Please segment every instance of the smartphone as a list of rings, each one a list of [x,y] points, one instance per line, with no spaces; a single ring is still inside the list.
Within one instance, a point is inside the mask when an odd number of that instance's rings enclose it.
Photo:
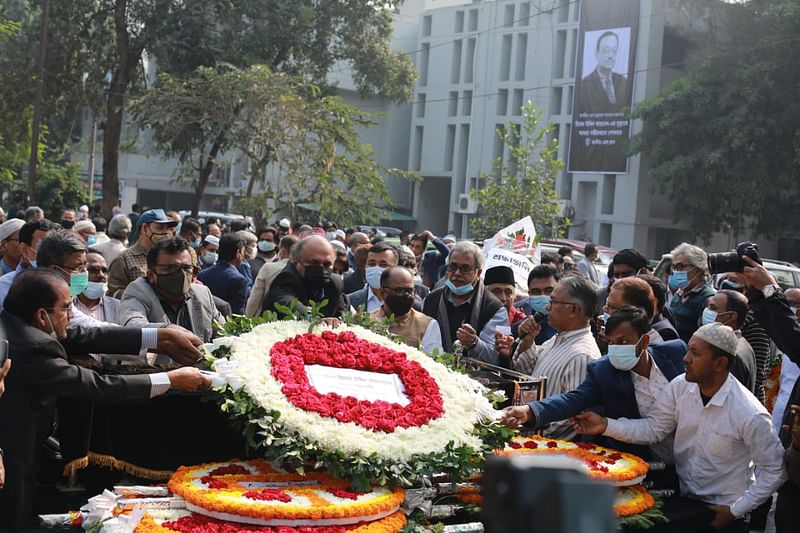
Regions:
[[[5,362],[8,358],[9,345],[8,341],[4,339],[0,339],[0,367],[5,364]]]

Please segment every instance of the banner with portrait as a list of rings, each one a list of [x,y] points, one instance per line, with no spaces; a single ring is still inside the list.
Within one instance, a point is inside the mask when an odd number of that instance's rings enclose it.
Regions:
[[[640,8],[639,0],[586,0],[582,2],[577,51],[576,71],[568,170],[575,173],[626,174],[628,170],[628,159],[624,154],[624,149],[630,134],[630,121],[627,113],[631,109],[635,64],[635,56]]]

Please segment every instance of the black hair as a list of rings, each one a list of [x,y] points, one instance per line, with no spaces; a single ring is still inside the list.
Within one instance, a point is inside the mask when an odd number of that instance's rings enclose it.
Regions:
[[[280,239],[279,247],[284,250],[291,251],[292,247],[300,240],[296,235],[288,234]]]
[[[636,276],[649,284],[656,300],[657,309],[656,310],[656,314],[661,313],[666,303],[666,285],[656,276],[649,274],[640,274]]]
[[[611,36],[615,37],[616,41],[617,39],[617,43],[619,46],[619,36],[614,32],[609,30],[601,34],[597,41],[596,46],[596,51],[600,51],[600,44],[604,38]]]
[[[87,246],[84,240],[71,231],[59,230],[50,234],[40,242],[37,253],[37,266],[44,268],[55,266],[63,267],[67,256],[74,253],[87,251]]]
[[[258,229],[256,233],[257,237],[260,239],[261,235],[266,232],[271,233],[274,241],[278,241],[278,230],[273,227],[267,226]]]
[[[557,265],[563,264],[563,257],[557,253],[549,252],[542,252],[540,262],[544,264],[545,263],[553,263]]]
[[[612,315],[608,318],[605,324],[605,332],[607,336],[614,331],[617,327],[623,323],[629,322],[640,337],[646,334],[650,331],[651,327],[650,319],[646,313],[642,308],[628,305],[620,308]]]
[[[42,219],[38,220],[33,220],[25,223],[19,230],[19,241],[30,246],[32,243],[35,231],[50,231],[55,229],[56,225],[47,219]]]
[[[726,357],[728,365],[727,366],[729,371],[731,369],[734,363],[736,356],[735,354],[731,354],[712,344],[707,342],[711,350],[713,357]]]
[[[97,232],[105,232],[107,227],[107,222],[105,218],[97,216],[99,217],[93,217],[92,222],[94,225]]]
[[[426,248],[428,244],[428,240],[427,236],[424,235],[420,233],[421,234],[416,234],[412,237],[410,242],[417,241],[421,241],[423,244],[423,248]]]
[[[4,307],[5,311],[16,316],[29,325],[32,321],[35,310],[42,308],[49,309],[54,308],[57,302],[59,285],[65,285],[64,279],[58,274],[48,269],[40,268],[33,268],[19,274],[15,279],[4,301]]]
[[[184,239],[178,236],[170,238],[154,243],[148,252],[146,257],[147,267],[152,270],[157,264],[159,255],[163,252],[168,255],[174,255],[190,249],[189,243]]]
[[[560,276],[557,270],[553,267],[549,265],[539,265],[534,267],[529,274],[527,282],[529,286],[534,279],[544,279],[552,277],[559,282]]]
[[[748,298],[739,292],[727,289],[724,289],[717,292],[726,296],[726,309],[727,311],[736,313],[736,329],[741,329],[747,317],[749,309]]]
[[[399,262],[399,254],[395,246],[385,242],[381,241],[372,245],[369,250],[369,253],[381,254],[387,251],[391,251],[395,259],[395,263],[398,264]]]
[[[598,252],[598,248],[596,244],[592,243],[587,243],[584,248],[584,255],[585,257],[589,257],[593,255]]]
[[[230,231],[235,232],[245,230],[247,230],[249,225],[246,220],[236,219],[231,221],[230,226]]]
[[[563,256],[571,254],[573,252],[573,248],[572,248],[568,246],[563,246],[559,248],[557,253],[561,256],[563,257]]]
[[[638,272],[640,270],[648,266],[648,261],[641,253],[636,250],[631,248],[620,250],[612,259],[612,265],[625,265],[629,266]]]
[[[237,253],[247,245],[245,239],[234,233],[224,235],[220,238],[218,250],[220,260],[229,262],[235,259]]]
[[[199,235],[201,230],[199,222],[195,220],[191,219],[187,219],[182,222],[181,228],[180,235],[186,235],[193,232]]]

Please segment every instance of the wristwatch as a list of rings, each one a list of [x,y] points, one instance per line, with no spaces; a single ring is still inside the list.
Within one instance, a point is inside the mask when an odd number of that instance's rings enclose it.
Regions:
[[[762,291],[765,298],[769,298],[773,296],[778,289],[779,291],[780,287],[779,286],[774,284],[770,284],[763,288]]]

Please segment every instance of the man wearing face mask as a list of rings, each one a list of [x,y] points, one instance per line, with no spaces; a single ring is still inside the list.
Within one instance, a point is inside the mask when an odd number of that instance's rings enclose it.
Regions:
[[[557,330],[549,324],[548,310],[552,293],[555,289],[560,278],[558,271],[550,265],[537,265],[528,276],[528,288],[529,298],[517,306],[529,317],[512,326],[512,334],[521,340],[521,350],[525,350],[533,344],[541,345],[556,334]],[[538,317],[534,318],[535,313],[539,313]],[[531,335],[538,328],[538,333]]]
[[[245,305],[250,291],[247,278],[237,269],[245,261],[246,247],[245,240],[237,233],[221,236],[219,243],[219,260],[215,265],[200,272],[198,279],[210,289],[212,294],[230,304],[232,313],[240,315],[244,314]]]
[[[351,306],[356,310],[365,310],[370,313],[381,307],[382,302],[381,298],[376,293],[381,287],[380,277],[384,270],[398,265],[399,255],[397,249],[393,246],[384,242],[379,242],[370,248],[367,257],[365,276],[366,278],[366,283],[363,288],[347,295]]]
[[[703,311],[702,318],[703,325],[716,322],[731,327],[736,335],[737,341],[736,357],[730,371],[750,392],[755,393],[756,387],[756,377],[757,369],[754,351],[748,341],[743,337],[741,329],[749,310],[747,298],[742,294],[732,290],[725,289],[719,291],[708,299],[707,306]]]
[[[706,306],[706,302],[715,292],[708,282],[710,275],[708,269],[708,257],[705,251],[698,247],[687,243],[682,243],[671,252],[672,258],[672,272],[668,280],[669,287],[674,293],[670,306],[675,322],[675,326],[682,340],[687,342],[700,325],[702,313]]]
[[[481,249],[471,242],[463,241],[454,245],[449,255],[446,275],[447,279],[445,287],[433,290],[423,302],[423,312],[438,321],[445,350],[451,351],[456,340],[466,349],[466,355],[497,365],[500,359],[495,348],[495,340],[498,326],[508,327],[508,313],[499,300],[486,290],[480,278],[484,257]]]
[[[151,209],[141,214],[138,218],[137,227],[138,237],[134,245],[124,251],[111,263],[109,271],[109,296],[120,298],[126,287],[133,281],[145,275],[147,270],[147,253],[152,247],[154,243],[174,237],[176,233],[177,222],[168,217],[163,209]]]
[[[108,275],[108,270],[106,262],[103,256],[96,252],[89,251],[86,255],[86,266],[88,274],[88,282],[85,289],[75,297],[74,304],[76,309],[101,322],[119,324],[118,313],[119,300],[106,295]]]
[[[213,235],[206,235],[197,251],[200,270],[203,270],[212,266],[217,262],[219,257],[218,254],[219,238]]]
[[[602,407],[607,416],[615,418],[645,418],[655,404],[661,391],[684,370],[683,359],[687,349],[686,344],[678,340],[651,345],[648,333],[650,324],[648,315],[638,307],[624,306],[610,317],[606,325],[606,333],[610,342],[608,355],[588,365],[585,379],[575,390],[521,406],[517,406],[506,409],[502,422],[510,427],[522,425],[538,428],[545,428],[549,423],[568,419],[587,409],[597,406]],[[615,449],[635,454],[648,460],[659,460],[672,464],[672,434],[664,440],[649,446],[633,445],[609,439],[599,442]]]
[[[350,307],[342,290],[342,277],[332,274],[332,268],[335,258],[335,253],[332,246],[325,237],[313,235],[299,240],[292,249],[290,261],[273,281],[263,301],[261,311],[277,311],[276,304],[292,308],[297,312],[305,314],[311,311],[309,305],[311,301],[321,302],[328,301],[320,310],[323,317],[338,318]]]
[[[0,277],[0,311],[3,307],[3,303],[10,288],[16,278],[16,276],[32,267],[36,267],[38,250],[41,241],[56,229],[57,226],[45,218],[38,220],[33,220],[24,224],[19,230],[19,238],[20,260],[15,271],[11,272]]]
[[[76,232],[86,243],[89,248],[97,244],[96,229],[95,225],[90,220],[86,219],[78,222],[73,226],[72,231]]]
[[[254,280],[258,278],[258,273],[264,264],[273,262],[277,255],[277,247],[278,243],[277,230],[271,227],[258,229],[257,253],[256,257],[248,260]]]
[[[244,314],[248,317],[253,317],[261,313],[261,307],[265,296],[269,290],[272,283],[286,266],[291,255],[291,251],[293,247],[299,240],[295,235],[288,234],[280,239],[278,254],[275,261],[265,264],[259,271],[259,273],[254,282],[253,288],[247,302]]]
[[[77,219],[77,215],[75,209],[65,209],[62,214],[60,222],[62,228],[67,229],[72,229],[76,223]]]
[[[405,343],[419,349],[428,354],[432,354],[436,351],[443,352],[441,335],[437,321],[414,309],[415,297],[414,279],[409,270],[403,267],[389,267],[382,272],[380,278],[381,288],[376,290],[381,294],[382,306],[370,313],[372,318],[379,321],[392,317],[394,321],[389,328],[390,332],[403,338]]]
[[[120,304],[119,322],[122,326],[137,327],[162,327],[169,324],[176,324],[192,332],[206,342],[210,342],[215,334],[214,322],[224,323],[225,319],[217,309],[211,292],[208,287],[192,282],[194,268],[189,253],[189,244],[179,237],[156,243],[147,254],[148,269],[146,277],[140,278],[131,283],[123,294]]]
[[[67,362],[67,354],[134,352],[150,349],[174,355],[182,352],[185,347],[174,329],[94,328],[87,330],[69,327],[73,296],[62,276],[53,271],[35,269],[20,275],[9,292],[0,320],[4,331],[14,333],[8,336],[10,353],[14,354],[14,365],[6,380],[7,390],[0,402],[0,418],[14,431],[0,431],[0,447],[5,453],[6,485],[0,492],[0,526],[22,529],[33,517],[33,507],[37,500],[34,494],[40,451],[52,428],[56,401],[61,398],[110,402],[121,401],[143,401],[163,394],[172,389],[191,391],[207,389],[211,381],[196,368],[186,367],[165,373],[125,376],[105,376]],[[192,337],[193,341],[189,346],[196,354],[200,340]]]
[[[246,230],[239,230],[234,233],[245,241],[244,259],[238,267],[239,272],[248,280],[248,289],[252,288],[254,277],[250,263],[251,260],[256,258],[257,252],[258,237],[253,233]]]

